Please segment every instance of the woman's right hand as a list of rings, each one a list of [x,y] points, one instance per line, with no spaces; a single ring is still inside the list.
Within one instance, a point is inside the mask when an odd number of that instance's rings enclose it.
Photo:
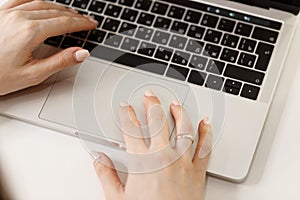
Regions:
[[[100,153],[99,158],[95,160],[95,166],[96,172],[102,184],[107,200],[199,200],[203,199],[206,179],[206,173],[211,147],[211,127],[207,119],[200,121],[198,130],[199,138],[197,142],[197,146],[194,154],[192,154],[192,139],[189,137],[179,137],[188,134],[194,138],[194,129],[187,113],[181,105],[175,100],[170,106],[170,110],[175,122],[177,139],[174,147],[171,146],[169,139],[169,131],[165,113],[162,108],[159,99],[150,91],[146,91],[144,98],[144,102],[151,142],[148,147],[144,141],[140,122],[137,118],[133,108],[126,104],[121,104],[119,110],[121,125],[127,149],[128,155],[133,155],[133,159],[128,161],[129,172],[126,184],[122,184],[119,178],[112,162],[105,154]],[[133,171],[139,171],[137,174]]]

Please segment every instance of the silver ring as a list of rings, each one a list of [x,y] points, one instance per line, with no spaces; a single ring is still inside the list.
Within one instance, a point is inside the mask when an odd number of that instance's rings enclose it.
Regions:
[[[194,139],[194,137],[192,135],[188,134],[180,134],[176,135],[175,139],[176,137],[176,141],[179,139],[187,139],[191,140],[191,141],[193,145]]]

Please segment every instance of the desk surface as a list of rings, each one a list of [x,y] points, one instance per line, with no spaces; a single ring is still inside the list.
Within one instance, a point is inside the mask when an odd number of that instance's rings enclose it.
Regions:
[[[102,188],[93,170],[92,160],[81,144],[79,139],[11,119],[0,117],[0,169],[8,187],[15,199],[22,200],[80,200],[84,199],[95,200],[104,199]],[[268,199],[276,200],[286,199],[291,200],[300,199],[300,171],[300,132],[298,128],[300,112],[300,58],[299,54],[300,40],[300,28],[298,27],[279,85],[275,98],[273,102],[249,176],[244,183],[236,184],[210,177],[208,178],[206,200],[218,200],[222,199],[239,200]]]

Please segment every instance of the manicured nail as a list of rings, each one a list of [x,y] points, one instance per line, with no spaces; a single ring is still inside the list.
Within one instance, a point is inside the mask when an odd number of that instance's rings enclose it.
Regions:
[[[102,157],[102,153],[98,153],[97,157],[98,158],[94,159],[94,166],[95,166],[99,163],[103,164],[102,163],[101,158]]]
[[[87,59],[90,55],[89,51],[84,49],[80,50],[79,50],[75,52],[75,55],[74,55],[77,62],[82,62]]]
[[[88,15],[83,15],[84,17],[88,19],[92,22],[96,24],[100,23],[96,20],[95,20],[94,16]]]
[[[123,107],[128,107],[128,104],[125,102],[120,102],[120,106]]]
[[[153,92],[150,90],[146,90],[145,92],[145,96],[150,97],[154,96]]]
[[[207,118],[209,117],[205,117],[203,120],[203,122],[205,125],[209,125],[210,123],[209,119]]]
[[[178,106],[181,104],[176,100],[173,100],[172,103],[173,105]]]

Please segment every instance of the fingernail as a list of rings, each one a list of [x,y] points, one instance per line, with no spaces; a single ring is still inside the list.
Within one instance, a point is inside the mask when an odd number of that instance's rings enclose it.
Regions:
[[[125,102],[120,102],[120,106],[123,107],[128,107],[128,104]]]
[[[178,106],[181,104],[176,100],[173,100],[172,103],[173,105]]]
[[[203,122],[205,125],[209,125],[210,123],[209,119],[207,118],[209,117],[205,117],[203,120]]]
[[[91,21],[92,22],[97,24],[100,23],[96,20],[95,20],[94,16],[88,15],[82,15]]]
[[[90,55],[89,51],[84,49],[80,50],[79,50],[75,52],[75,55],[74,55],[77,62],[82,62],[87,59]]]
[[[94,159],[94,165],[95,167],[98,163],[102,164],[101,157],[102,157],[101,153],[98,153],[98,155],[96,159]]]
[[[145,92],[145,96],[150,97],[154,96],[153,92],[150,90],[146,90]]]

